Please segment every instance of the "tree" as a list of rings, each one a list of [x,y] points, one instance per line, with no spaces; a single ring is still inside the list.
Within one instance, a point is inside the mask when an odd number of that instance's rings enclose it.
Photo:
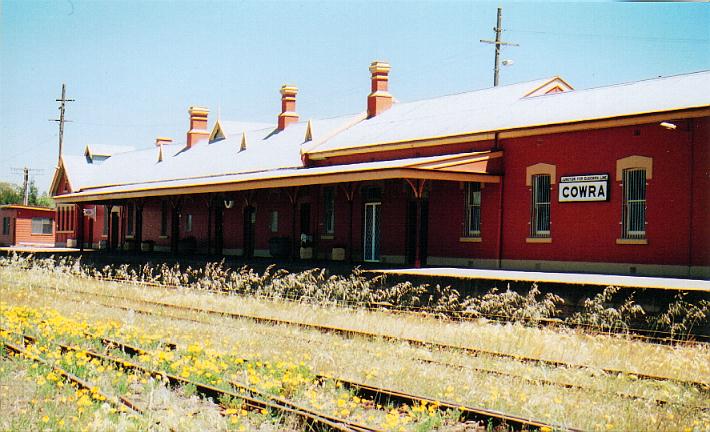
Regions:
[[[0,182],[0,205],[9,204],[15,204],[22,203],[22,192],[20,187],[16,185],[9,183],[4,182]]]
[[[0,182],[0,205],[11,204],[23,204],[23,191],[21,186],[4,182]],[[55,205],[51,197],[45,191],[40,195],[33,179],[29,185],[29,197],[28,204],[33,206],[50,207],[54,207]]]

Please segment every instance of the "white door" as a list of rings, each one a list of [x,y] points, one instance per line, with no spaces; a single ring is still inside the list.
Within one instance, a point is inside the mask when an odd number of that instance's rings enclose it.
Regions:
[[[378,262],[380,258],[380,202],[374,202],[372,203],[366,203],[365,208],[364,241],[364,261],[369,262]]]

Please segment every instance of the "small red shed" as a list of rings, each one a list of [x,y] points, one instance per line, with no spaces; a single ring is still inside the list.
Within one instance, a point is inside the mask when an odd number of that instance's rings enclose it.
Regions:
[[[0,246],[55,246],[55,209],[51,208],[17,205],[0,205]]]

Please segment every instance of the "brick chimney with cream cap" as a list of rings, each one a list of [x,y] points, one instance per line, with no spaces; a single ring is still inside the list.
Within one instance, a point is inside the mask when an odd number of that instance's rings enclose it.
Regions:
[[[388,91],[388,75],[391,68],[390,63],[379,61],[373,61],[369,68],[371,75],[371,92],[368,96],[367,101],[367,117],[371,118],[376,116],[390,108],[392,104],[392,96]]]
[[[278,117],[278,130],[283,130],[291,124],[298,122],[299,116],[296,111],[296,96],[298,92],[298,87],[291,85],[283,85],[280,90],[282,96],[281,100],[282,104],[282,110]]]
[[[200,142],[208,140],[210,133],[207,129],[208,117],[209,109],[198,106],[189,106],[190,124],[190,128],[187,133],[186,147],[190,148]]]

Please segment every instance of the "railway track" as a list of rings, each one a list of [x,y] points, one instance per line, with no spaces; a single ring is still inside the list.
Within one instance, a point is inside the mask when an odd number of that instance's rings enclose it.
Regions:
[[[621,330],[600,327],[592,324],[567,322],[556,319],[541,319],[533,322],[533,324],[556,328],[562,328],[581,329],[591,335],[617,335],[646,342],[667,345],[689,343],[710,343],[710,334],[689,333],[684,340],[673,337],[671,332],[667,331],[642,328],[628,328]],[[464,311],[452,313],[443,312],[432,308],[411,306],[397,306],[389,303],[357,302],[346,302],[342,306],[355,310],[364,310],[389,313],[422,318],[436,318],[450,320],[456,322],[475,322],[481,318],[502,323],[515,322],[504,316],[493,314],[484,314],[479,317]],[[211,289],[201,290],[187,286],[163,284],[145,281],[135,281],[127,279],[99,277],[95,277],[91,279],[109,282],[124,283],[174,290],[180,289],[201,292],[206,292],[227,297],[258,298],[270,301],[280,301],[304,304],[297,299],[282,297],[277,298],[261,295],[244,295],[244,294]]]
[[[271,395],[235,381],[227,381],[228,384],[239,390],[239,392],[232,392],[169,374],[164,371],[153,370],[124,359],[98,353],[79,347],[57,344],[63,350],[81,351],[88,356],[104,362],[112,363],[127,370],[132,370],[167,381],[172,385],[192,384],[203,397],[210,397],[217,402],[223,395],[242,399],[250,408],[263,409],[267,408],[301,416],[305,413],[311,422],[336,430],[363,432],[379,432],[381,429],[350,421],[312,410],[296,404],[284,398]],[[488,409],[468,406],[452,402],[434,399],[390,389],[383,388],[325,375],[317,375],[317,380],[321,382],[329,380],[351,390],[361,397],[383,405],[395,404],[412,406],[423,403],[436,406],[440,409],[454,410],[459,412],[459,421],[483,421],[489,424],[514,426],[516,430],[530,430],[530,428],[549,428],[549,430],[566,430],[572,432],[582,432],[578,429],[551,425],[547,423]],[[125,354],[132,356],[146,354],[145,349],[101,336],[97,338],[105,347],[118,349]],[[28,335],[14,333],[29,343],[36,343],[36,339]],[[175,348],[175,344],[166,341],[163,345]]]
[[[79,388],[87,390],[98,396],[107,402],[114,408],[123,411],[129,410],[136,414],[143,414],[144,410],[138,404],[123,396],[118,397],[114,397],[104,392],[97,386],[88,381],[68,372],[61,367],[51,364],[46,360],[40,357],[30,354],[23,348],[6,341],[0,341],[7,352],[22,356],[35,362],[44,365],[63,378],[74,384]]]
[[[650,398],[623,392],[610,392],[592,387],[540,378],[531,378],[523,375],[486,368],[476,367],[418,357],[412,357],[413,360],[423,363],[433,364],[438,366],[487,374],[506,377],[523,381],[532,384],[540,384],[599,393],[614,397],[643,401],[647,401],[661,405],[671,405],[702,410],[710,409],[710,407],[684,404],[660,398]],[[128,307],[95,302],[99,306],[117,308],[136,313],[186,321],[203,324],[210,324],[209,322],[193,318],[188,318],[164,313],[144,310]],[[138,353],[139,348],[129,346],[111,339],[101,338],[107,344],[113,344],[122,349],[130,349],[129,353]],[[162,344],[172,350],[176,350],[177,344],[167,341],[161,341]],[[338,377],[328,377],[319,375],[318,378],[328,378],[339,381]],[[304,339],[307,343],[314,343],[313,339]],[[68,299],[77,302],[85,302],[86,300],[80,300]],[[702,383],[698,383],[702,388],[707,389]],[[349,381],[343,379],[342,384]],[[246,362],[247,358],[241,359]]]
[[[239,319],[246,319],[257,323],[292,326],[350,337],[362,337],[372,339],[380,339],[405,343],[416,346],[464,352],[472,356],[484,355],[492,357],[505,358],[520,362],[546,365],[556,367],[579,368],[590,368],[588,365],[544,359],[463,346],[374,333],[353,329],[348,329],[317,324],[293,321],[217,310],[178,305],[162,302],[127,297],[104,293],[97,293],[89,291],[40,287],[46,289],[107,298],[166,308],[184,312],[195,313]],[[668,377],[609,368],[600,368],[602,372],[615,375],[632,375],[637,378],[658,381],[670,381],[697,388],[701,390],[707,390],[709,386],[705,383]],[[107,307],[116,307],[117,305],[101,304]],[[188,320],[200,322],[192,317]],[[137,312],[137,308],[128,308]]]
[[[245,409],[253,411],[272,410],[285,414],[295,415],[302,419],[310,430],[321,431],[368,432],[380,432],[380,429],[360,424],[321,413],[298,405],[283,398],[276,397],[244,385],[235,381],[226,381],[231,386],[242,391],[231,391],[191,380],[162,371],[151,369],[125,359],[99,353],[79,347],[55,343],[63,352],[70,351],[81,352],[91,359],[113,364],[117,367],[136,372],[164,381],[172,387],[191,385],[197,393],[205,398],[209,398],[226,410],[227,406],[220,402],[226,397],[241,400]],[[102,342],[106,342],[106,346],[113,346],[133,355],[146,352],[145,350],[123,343],[103,338]],[[36,338],[23,334],[17,334],[27,343],[33,344],[37,342]],[[13,346],[13,345],[3,341],[4,346]],[[140,414],[144,410],[135,410]],[[42,358],[37,359],[46,363]]]

